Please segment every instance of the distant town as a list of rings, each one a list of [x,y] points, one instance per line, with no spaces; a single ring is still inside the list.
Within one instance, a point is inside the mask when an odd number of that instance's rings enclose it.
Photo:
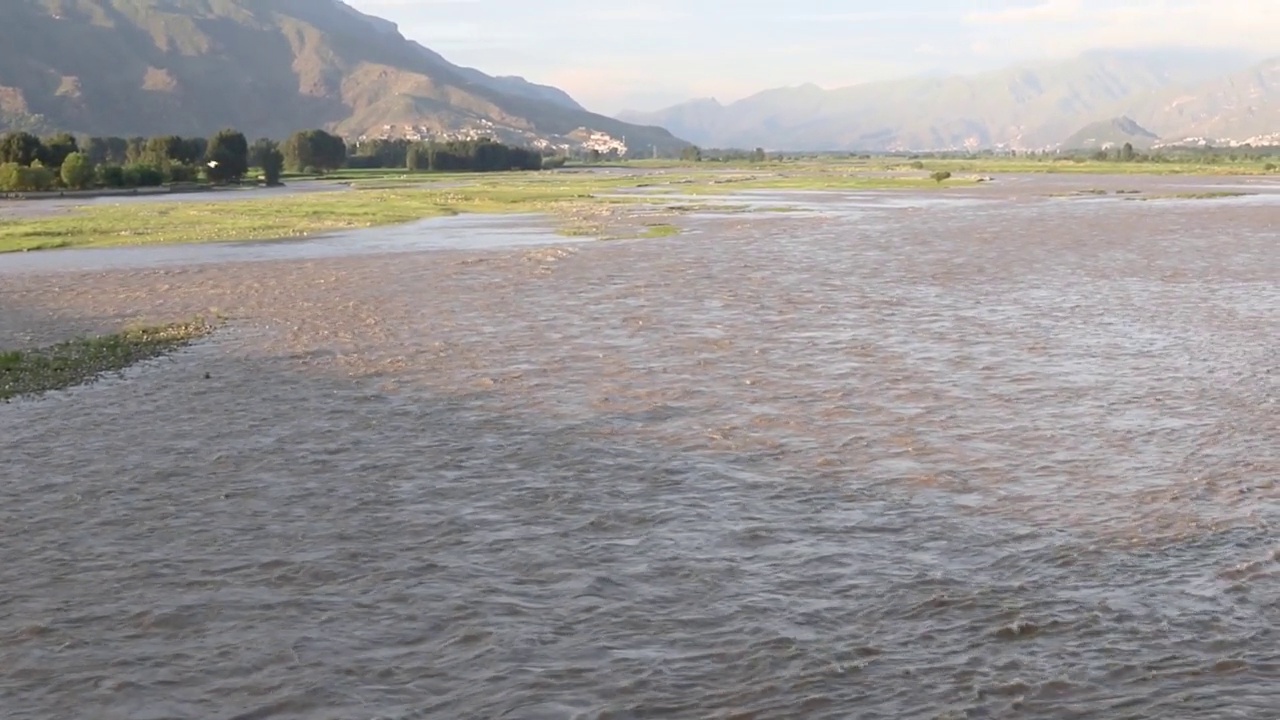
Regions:
[[[606,132],[580,127],[564,136],[548,136],[500,125],[481,118],[470,125],[454,129],[435,128],[419,125],[385,124],[378,133],[360,135],[356,141],[405,139],[414,142],[434,141],[439,142],[477,140],[483,138],[524,146],[550,153],[568,156],[590,155],[595,154],[605,158],[620,158],[626,156],[629,150],[625,137],[617,138]]]

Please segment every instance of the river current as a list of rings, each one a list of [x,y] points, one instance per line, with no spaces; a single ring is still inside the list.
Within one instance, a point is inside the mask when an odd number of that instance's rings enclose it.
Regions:
[[[1030,179],[935,200],[932,194],[795,195],[803,211],[688,217],[678,238],[573,243],[524,229],[508,244],[512,220],[470,223],[450,247],[372,246],[365,252],[272,252],[186,263],[119,251],[97,269],[0,256],[0,346],[35,344],[136,319],[167,320],[215,310],[228,320],[210,339],[113,380],[0,407],[0,710],[2,718],[223,718],[227,720],[471,718],[1276,718],[1280,691],[1280,203],[1260,199],[1153,200],[1049,198]],[[447,221],[416,228],[423,237],[451,232]]]

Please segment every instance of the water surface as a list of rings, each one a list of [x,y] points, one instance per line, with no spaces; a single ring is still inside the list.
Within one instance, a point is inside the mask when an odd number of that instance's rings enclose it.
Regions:
[[[658,240],[387,252],[374,241],[362,252],[77,272],[37,266],[3,275],[0,337],[35,341],[48,331],[220,308],[230,324],[210,341],[113,381],[0,408],[0,704],[7,718],[243,718],[1271,718],[1280,704],[1280,406],[1280,253],[1272,209],[1236,204],[1019,200],[1003,189],[1007,201],[944,205],[907,196],[847,213],[836,196],[820,217],[778,213],[685,220],[689,235]]]

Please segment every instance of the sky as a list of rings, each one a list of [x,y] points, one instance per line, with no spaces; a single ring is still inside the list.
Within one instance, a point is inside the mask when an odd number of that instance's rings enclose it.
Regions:
[[[1280,55],[1280,0],[848,0],[344,0],[356,9],[397,22],[403,35],[433,49],[454,63],[474,67],[492,75],[517,75],[566,90],[588,109],[613,115],[623,110],[654,110],[693,98],[713,97],[727,103],[765,89],[811,83],[827,88],[926,73],[965,73],[997,68],[1028,60],[1068,57],[1092,48],[1199,47],[1242,49],[1259,58]]]

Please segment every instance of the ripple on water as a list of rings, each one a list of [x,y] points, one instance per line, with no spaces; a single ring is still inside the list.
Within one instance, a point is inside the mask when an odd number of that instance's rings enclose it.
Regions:
[[[435,718],[1270,717],[1280,702],[1280,558],[1275,541],[1280,413],[1275,412],[1280,263],[1266,217],[1238,207],[1118,203],[1086,213],[1049,200],[986,205],[861,208],[871,219],[693,220],[699,238],[575,245],[577,251],[403,253],[77,275],[54,291],[44,275],[8,274],[1,330],[36,334],[48,313],[88,323],[220,307],[232,320],[216,338],[115,381],[1,408],[0,697],[8,717]]]

